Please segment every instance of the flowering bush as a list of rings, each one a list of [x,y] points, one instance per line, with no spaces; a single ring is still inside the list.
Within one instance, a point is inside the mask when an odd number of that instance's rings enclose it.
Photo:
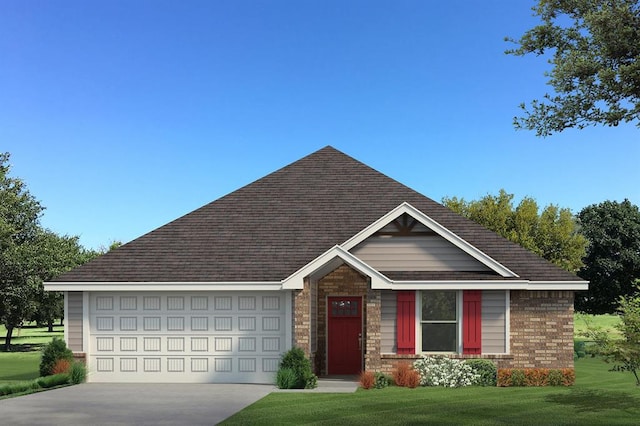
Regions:
[[[472,385],[479,380],[479,375],[475,373],[471,366],[462,361],[441,356],[423,356],[422,358],[414,362],[414,369],[420,374],[420,384],[423,386],[459,387]]]

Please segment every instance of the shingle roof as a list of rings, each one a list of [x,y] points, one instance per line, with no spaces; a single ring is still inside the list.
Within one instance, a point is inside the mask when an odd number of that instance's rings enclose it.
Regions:
[[[55,279],[59,282],[226,282],[281,281],[335,245],[342,243],[402,203],[407,202],[514,272],[524,279],[539,281],[579,281],[576,276],[559,268],[536,255],[455,213],[438,203],[337,150],[328,146],[159,228]],[[455,274],[438,273],[434,275],[443,279],[461,279]],[[486,279],[496,279],[496,275],[486,275]],[[483,279],[479,274],[474,278]]]

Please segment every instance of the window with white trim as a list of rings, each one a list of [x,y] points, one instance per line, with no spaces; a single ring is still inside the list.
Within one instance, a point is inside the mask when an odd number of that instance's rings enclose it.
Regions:
[[[420,315],[420,322],[421,348],[422,352],[459,352],[459,347],[460,323],[459,292],[447,290],[432,290],[421,292]]]

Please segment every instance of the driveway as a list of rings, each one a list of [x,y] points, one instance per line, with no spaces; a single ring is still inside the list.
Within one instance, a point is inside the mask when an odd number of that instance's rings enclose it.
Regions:
[[[0,401],[0,424],[12,425],[214,425],[270,393],[275,388],[270,385],[199,384],[82,384]]]

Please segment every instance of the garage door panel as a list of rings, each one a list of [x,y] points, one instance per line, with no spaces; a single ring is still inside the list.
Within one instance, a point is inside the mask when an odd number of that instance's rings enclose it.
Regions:
[[[281,355],[286,349],[284,323],[285,293],[273,294],[219,293],[211,294],[194,292],[177,295],[169,293],[137,294],[93,293],[90,297],[90,381],[126,382],[273,383]]]

